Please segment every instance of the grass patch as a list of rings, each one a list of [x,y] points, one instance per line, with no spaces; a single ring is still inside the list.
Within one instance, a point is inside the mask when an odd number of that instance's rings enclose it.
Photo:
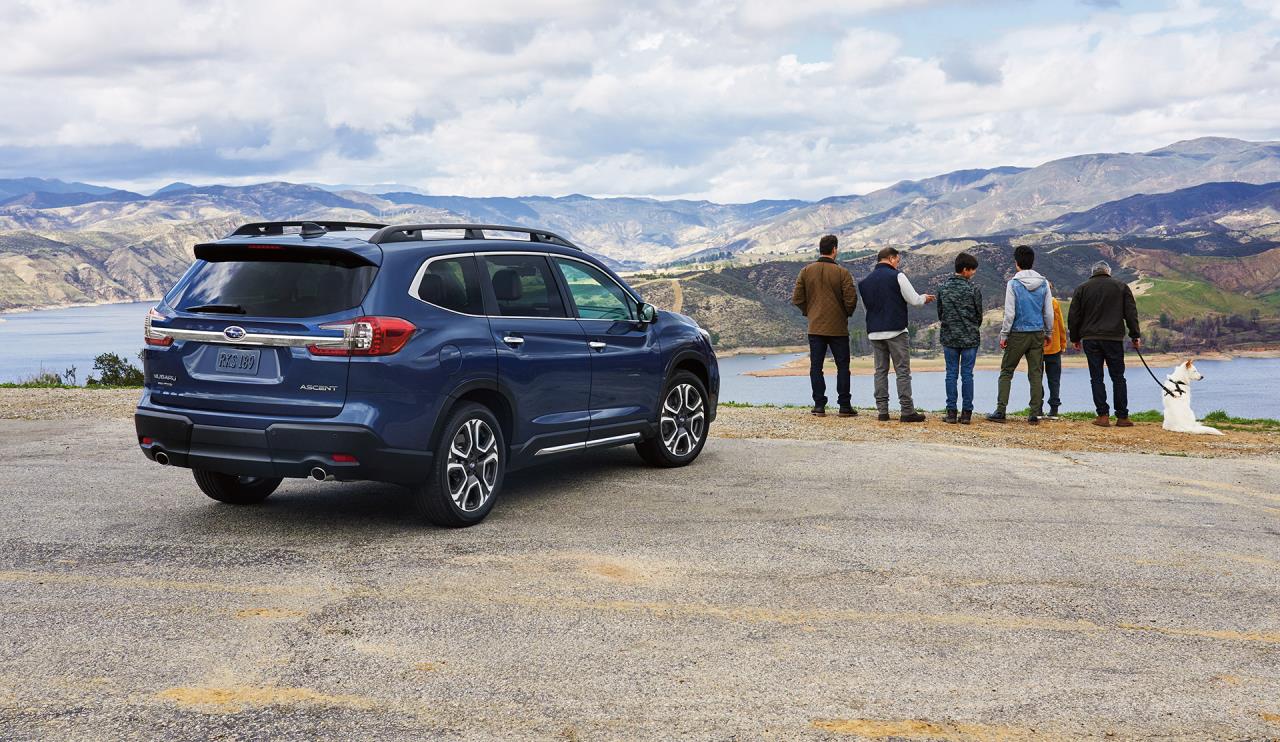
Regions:
[[[1222,410],[1216,410],[1208,413],[1200,420],[1205,423],[1223,429],[1254,430],[1280,431],[1280,420],[1265,418],[1246,418],[1231,416]]]
[[[50,371],[46,371],[23,378],[16,381],[0,383],[0,388],[57,388],[71,386],[60,374]]]
[[[775,404],[767,403],[761,404],[745,402],[729,401],[719,401],[718,406],[722,408],[750,408],[773,409],[793,409],[808,408],[810,405],[792,404]]]

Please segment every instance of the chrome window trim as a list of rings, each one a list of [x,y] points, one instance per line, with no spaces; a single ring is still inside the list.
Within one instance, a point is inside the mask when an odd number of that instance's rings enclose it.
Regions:
[[[412,298],[421,303],[456,315],[475,318],[484,318],[488,316],[483,314],[478,315],[461,312],[429,302],[421,298],[418,293],[421,283],[430,265],[435,261],[468,257],[474,257],[476,253],[471,253],[452,253],[434,256],[423,262],[411,282],[407,293]]]
[[[420,283],[430,264],[438,260],[463,257],[481,258],[491,255],[531,255],[549,258],[561,258],[583,263],[599,270],[599,266],[586,259],[554,253],[526,250],[519,251],[490,251],[455,253],[449,253],[431,257],[424,261],[416,273],[407,292],[409,296],[422,303],[460,316],[476,318],[503,319],[571,320],[605,322],[639,322],[639,319],[629,320],[621,320],[602,318],[556,317],[474,314],[460,312],[428,302],[420,298],[417,293]],[[601,272],[617,285],[638,304],[643,303],[642,299],[630,288],[612,277],[608,272]]]
[[[212,344],[239,346],[283,347],[305,347],[309,345],[321,343],[330,343],[343,340],[344,335],[328,336],[288,335],[265,333],[248,333],[238,340],[230,340],[222,331],[206,331],[186,329],[157,327],[153,325],[152,332],[177,340],[202,342]]]

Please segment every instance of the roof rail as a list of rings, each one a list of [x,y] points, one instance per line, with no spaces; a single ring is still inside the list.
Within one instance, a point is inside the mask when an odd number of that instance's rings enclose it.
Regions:
[[[367,240],[374,244],[381,244],[422,240],[425,231],[463,230],[465,239],[485,240],[484,230],[515,232],[528,234],[530,242],[553,244],[580,250],[583,249],[557,234],[546,230],[518,226],[504,225],[457,223],[395,225],[383,227]]]
[[[284,227],[299,227],[303,237],[324,235],[329,232],[342,231],[349,229],[383,229],[386,224],[342,221],[312,221],[278,221],[247,223],[236,228],[228,237],[243,236],[274,236],[284,234]]]

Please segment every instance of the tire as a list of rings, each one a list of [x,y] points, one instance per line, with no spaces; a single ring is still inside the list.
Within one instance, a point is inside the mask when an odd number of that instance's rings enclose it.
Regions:
[[[250,505],[260,503],[273,493],[282,482],[282,478],[274,477],[249,477],[197,469],[193,469],[193,476],[201,491],[209,497],[220,502],[236,505]]]
[[[706,442],[708,427],[706,416],[706,403],[707,395],[704,384],[692,372],[680,371],[672,375],[665,386],[660,402],[658,435],[636,443],[636,450],[644,461],[653,466],[667,468],[685,466],[697,458]]]
[[[456,528],[472,526],[482,521],[492,509],[501,491],[505,473],[507,452],[502,430],[494,414],[485,405],[466,403],[453,410],[443,428],[432,462],[432,470],[427,482],[413,487],[413,496],[418,513],[429,522],[438,526]]]

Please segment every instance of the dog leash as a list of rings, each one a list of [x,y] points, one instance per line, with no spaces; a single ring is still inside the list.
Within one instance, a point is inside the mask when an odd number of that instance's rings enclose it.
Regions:
[[[1167,388],[1156,376],[1148,364],[1139,347],[1135,345],[1134,348],[1138,355],[1142,363],[1157,385],[1161,388],[1165,395],[1176,398],[1180,397],[1184,392],[1182,388],[1184,383],[1180,381],[1172,381],[1175,387],[1174,392]]]

